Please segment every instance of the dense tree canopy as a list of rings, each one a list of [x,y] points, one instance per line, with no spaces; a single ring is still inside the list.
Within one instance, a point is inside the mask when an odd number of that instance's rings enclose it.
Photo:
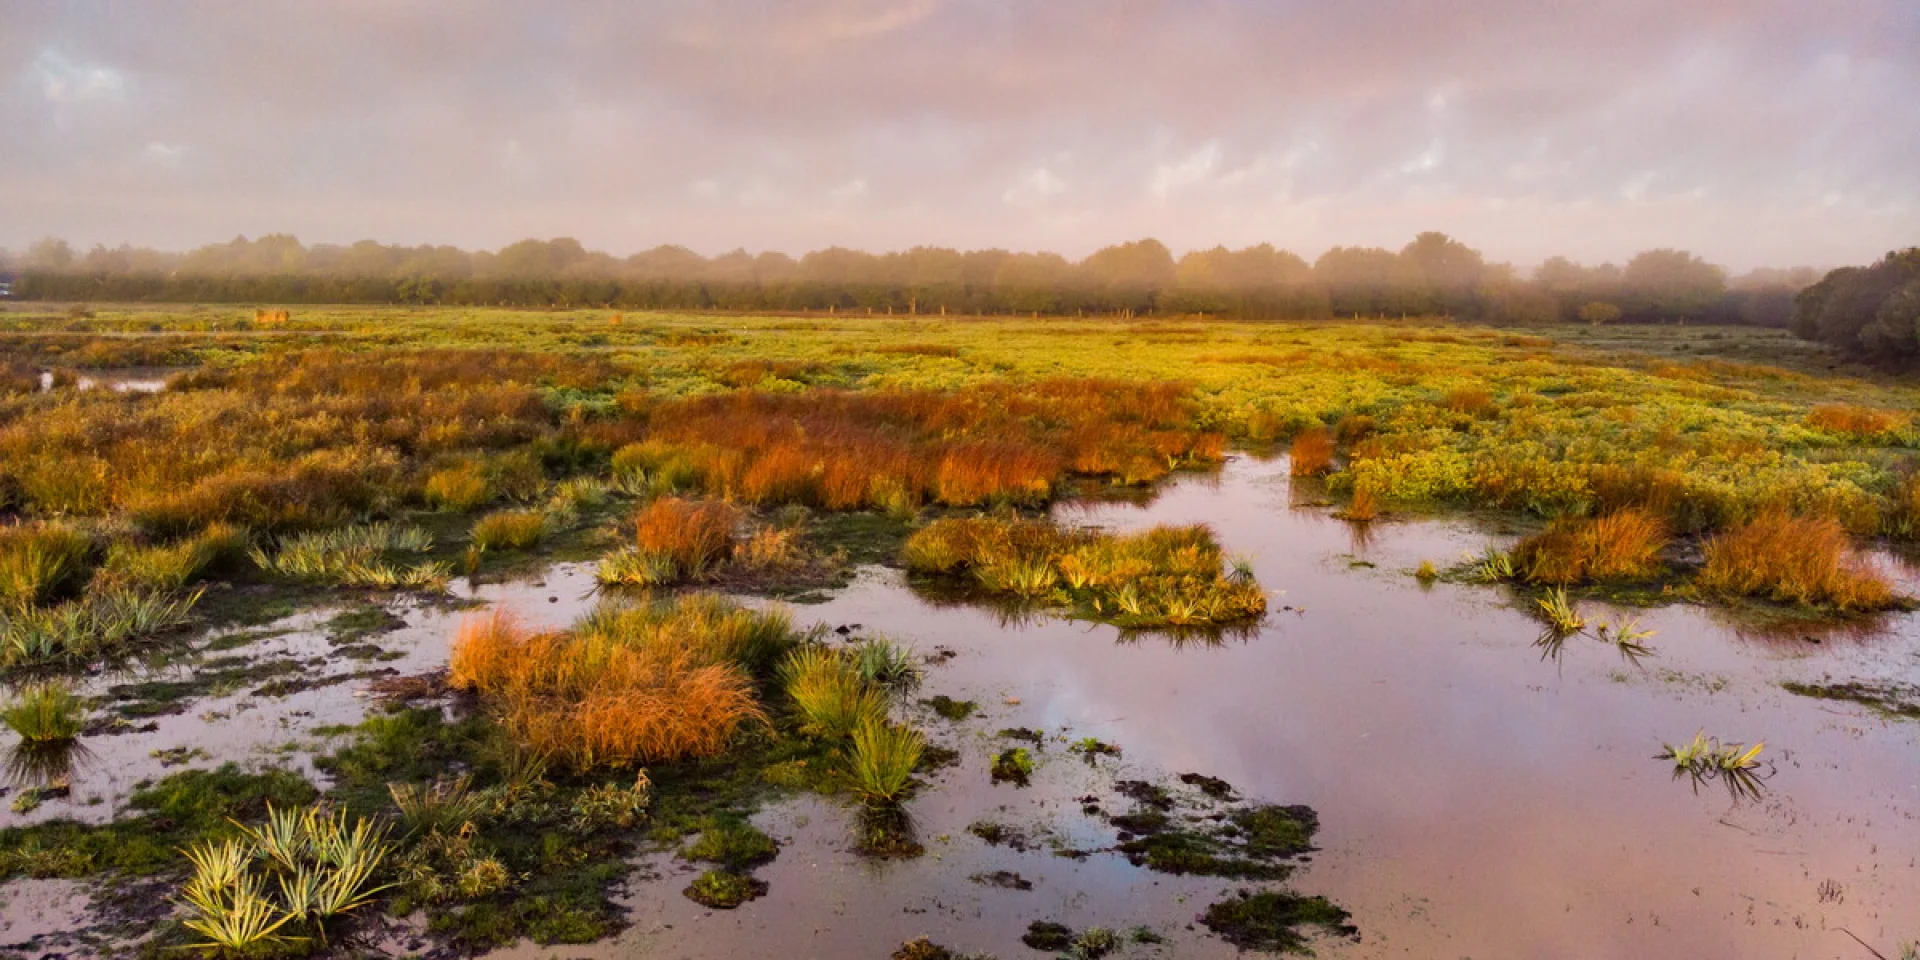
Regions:
[[[1889,253],[1872,266],[1839,268],[1798,293],[1793,302],[1792,328],[1798,336],[1827,343],[1848,354],[1894,362],[1906,362],[1920,356],[1920,247]]]
[[[1556,256],[1527,278],[1444,233],[1426,231],[1397,251],[1375,247],[1333,247],[1312,262],[1267,244],[1237,250],[1216,247],[1179,256],[1152,238],[1103,247],[1077,263],[1057,254],[922,247],[879,255],[835,246],[794,257],[737,250],[710,258],[680,246],[661,246],[622,258],[591,250],[573,238],[526,239],[493,252],[434,246],[304,244],[288,234],[240,237],[178,255],[125,246],[77,253],[63,240],[41,240],[10,264],[22,274],[14,295],[24,298],[107,301],[372,302],[689,309],[842,311],[882,313],[1211,315],[1254,319],[1437,314],[1512,323],[1542,323],[1605,316],[1631,322],[1708,321],[1787,325],[1795,293],[1814,279],[1810,271],[1760,271],[1729,283],[1723,271],[1682,250],[1648,250],[1624,266],[1586,267]]]

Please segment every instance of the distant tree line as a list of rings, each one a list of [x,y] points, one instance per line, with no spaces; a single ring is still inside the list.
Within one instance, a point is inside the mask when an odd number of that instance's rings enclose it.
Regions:
[[[1920,246],[1886,254],[1879,262],[1863,267],[1845,267],[1831,271],[1823,278],[1805,288],[1795,297],[1791,328],[1800,337],[1826,343],[1851,356],[1896,364],[1908,364],[1920,358]]]
[[[304,245],[289,234],[237,239],[183,253],[97,246],[82,255],[61,240],[41,240],[14,261],[16,298],[47,300],[292,303],[391,303],[755,311],[830,311],[904,314],[1203,315],[1251,319],[1308,319],[1351,316],[1444,315],[1498,322],[1730,322],[1785,327],[1794,317],[1794,294],[1815,279],[1813,270],[1764,270],[1729,281],[1726,271],[1682,250],[1645,251],[1621,266],[1586,267],[1557,256],[1527,275],[1437,231],[1426,232],[1399,250],[1335,246],[1311,262],[1269,245],[1192,251],[1178,258],[1152,238],[1109,246],[1076,262],[1056,254],[924,247],[878,255],[833,246],[795,258],[779,253],[734,252],[707,258],[683,247],[662,246],[624,258],[586,249],[574,239],[525,240],[491,253],[447,246]]]

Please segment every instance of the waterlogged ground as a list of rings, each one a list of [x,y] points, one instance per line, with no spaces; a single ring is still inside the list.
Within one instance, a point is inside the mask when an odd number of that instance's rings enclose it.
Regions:
[[[1595,639],[1572,638],[1555,658],[1535,645],[1541,627],[1501,589],[1446,582],[1423,588],[1410,574],[1423,558],[1445,566],[1498,536],[1464,521],[1383,521],[1362,537],[1290,486],[1283,463],[1236,459],[1216,476],[1181,478],[1150,504],[1062,508],[1061,520],[1120,528],[1207,521],[1275,593],[1272,616],[1258,633],[1214,646],[1122,637],[1112,628],[933,602],[915,594],[898,571],[872,567],[823,603],[794,608],[801,622],[887,633],[941,659],[921,693],[977,701],[981,712],[960,723],[919,715],[933,739],[961,754],[910,805],[925,857],[873,862],[853,854],[851,812],[814,796],[763,812],[756,822],[784,843],[777,861],[755,872],[770,891],[735,911],[710,911],[680,896],[696,870],[668,855],[645,859],[626,893],[633,927],[600,945],[507,950],[509,957],[885,957],[903,940],[924,935],[957,950],[1039,957],[1018,939],[1031,921],[1156,930],[1167,944],[1128,946],[1126,956],[1225,957],[1237,951],[1193,923],[1196,913],[1244,883],[1148,873],[1109,851],[1117,832],[1101,815],[1129,810],[1114,783],[1132,778],[1170,785],[1186,809],[1212,809],[1180,773],[1221,777],[1248,801],[1310,805],[1320,815],[1319,851],[1287,884],[1303,894],[1324,894],[1351,912],[1358,939],[1321,938],[1314,949],[1328,957],[1534,957],[1869,958],[1843,928],[1891,956],[1920,929],[1920,723],[1887,720],[1848,703],[1798,698],[1780,683],[1920,679],[1920,621],[1900,617],[1876,633],[1755,630],[1680,604],[1641,613],[1655,654],[1636,663]],[[329,727],[358,719],[371,675],[282,696],[253,694],[265,680],[197,699],[150,731],[87,737],[94,759],[74,776],[74,797],[0,820],[107,816],[134,781],[163,772],[153,750],[201,748],[195,766],[230,758],[302,766]],[[327,610],[271,625],[250,651],[302,663],[308,680],[387,668],[412,674],[440,662],[460,608],[439,604],[394,607],[397,623],[341,645],[346,625],[371,623]],[[1771,769],[1762,800],[1737,802],[1719,785],[1676,780],[1654,753],[1701,730],[1730,741],[1766,740]],[[534,624],[565,624],[593,601],[586,569],[562,565],[536,581],[482,587],[466,599],[508,605]],[[21,882],[0,889],[0,940],[12,942],[78,922],[85,893],[69,883]],[[990,783],[987,766],[1013,726],[1041,732],[1031,786]],[[1119,746],[1122,756],[1087,762],[1068,745],[1086,736]],[[990,846],[967,828],[994,823],[1028,847]],[[373,645],[391,659],[338,657],[338,648]]]

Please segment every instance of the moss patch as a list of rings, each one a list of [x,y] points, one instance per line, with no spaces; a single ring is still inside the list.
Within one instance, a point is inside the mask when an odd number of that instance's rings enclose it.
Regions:
[[[1303,928],[1316,928],[1338,936],[1357,936],[1357,929],[1350,924],[1348,912],[1322,897],[1303,897],[1286,891],[1266,891],[1255,893],[1242,890],[1227,899],[1211,904],[1200,918],[1202,924],[1225,941],[1243,950],[1256,950],[1274,953],[1310,954],[1309,942]]]

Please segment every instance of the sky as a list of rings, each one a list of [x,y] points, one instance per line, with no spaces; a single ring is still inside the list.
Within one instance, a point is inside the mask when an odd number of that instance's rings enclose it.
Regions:
[[[940,246],[1054,250],[1077,257],[1106,244],[1152,235],[1177,250],[1268,242],[1311,258],[1331,245],[1401,246],[1419,230],[1444,230],[1496,259],[1529,265],[1556,253],[1597,264],[1653,247],[1682,247],[1729,267],[1857,264],[1920,241],[1920,3],[1915,0],[1408,0],[789,0],[531,4],[512,0],[125,2],[0,0],[0,246],[18,251],[39,237],[180,249],[239,236],[289,231],[308,243],[363,240],[495,248],[521,238],[567,236],[620,255],[671,242],[703,252]]]

